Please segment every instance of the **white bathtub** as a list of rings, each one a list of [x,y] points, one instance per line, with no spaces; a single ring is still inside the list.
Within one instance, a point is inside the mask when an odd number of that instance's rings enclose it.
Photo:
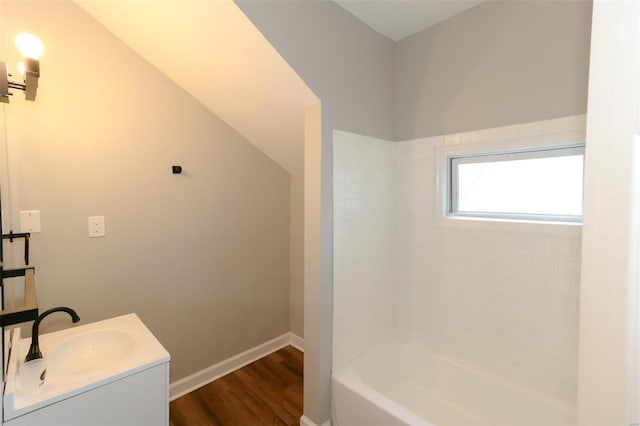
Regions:
[[[333,398],[333,424],[337,426],[376,426],[408,425],[423,426],[432,425],[471,426],[558,426],[575,425],[575,406],[549,397],[508,381],[496,378],[435,354],[424,346],[409,344],[380,346],[334,374],[332,378]]]

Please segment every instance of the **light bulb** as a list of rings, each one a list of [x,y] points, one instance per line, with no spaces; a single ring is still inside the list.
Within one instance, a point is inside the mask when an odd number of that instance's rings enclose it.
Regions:
[[[19,62],[17,66],[19,74],[24,75],[25,73],[25,66],[24,62]]]
[[[38,60],[42,54],[44,50],[43,43],[36,37],[30,34],[22,33],[17,35],[15,40],[18,47],[24,57]]]

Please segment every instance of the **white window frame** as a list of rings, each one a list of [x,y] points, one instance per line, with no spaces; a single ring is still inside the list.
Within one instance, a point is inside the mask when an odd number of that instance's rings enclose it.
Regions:
[[[458,166],[462,164],[473,164],[502,161],[512,161],[529,159],[552,158],[575,155],[584,155],[584,144],[559,147],[538,147],[527,149],[512,150],[507,152],[475,153],[447,157],[449,174],[447,181],[448,200],[447,213],[449,215],[503,219],[528,220],[554,222],[582,222],[582,215],[564,215],[520,213],[476,212],[458,210]]]
[[[435,162],[436,208],[435,215],[436,221],[440,226],[451,227],[473,230],[529,231],[563,235],[581,233],[582,217],[578,220],[562,220],[566,217],[548,215],[533,215],[495,214],[489,215],[470,213],[451,213],[451,200],[449,186],[451,158],[472,157],[499,155],[507,154],[520,155],[524,153],[543,152],[552,149],[584,149],[585,143],[585,131],[577,131],[495,142],[473,143],[461,145],[443,145],[435,148]]]

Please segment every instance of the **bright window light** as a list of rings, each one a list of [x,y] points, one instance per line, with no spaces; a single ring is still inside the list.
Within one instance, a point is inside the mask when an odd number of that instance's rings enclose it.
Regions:
[[[449,200],[449,213],[459,215],[555,221],[581,221],[582,213],[584,146],[566,148],[556,148],[505,153],[454,157],[450,158]]]

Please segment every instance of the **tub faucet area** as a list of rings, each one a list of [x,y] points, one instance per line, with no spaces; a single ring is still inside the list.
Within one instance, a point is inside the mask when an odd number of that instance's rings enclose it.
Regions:
[[[42,358],[42,354],[39,348],[39,327],[40,323],[44,318],[53,313],[58,312],[64,312],[68,313],[71,317],[73,323],[76,323],[80,321],[80,318],[74,310],[70,308],[66,307],[56,307],[48,310],[43,313],[34,321],[32,329],[32,339],[30,347],[27,355],[24,362],[28,362],[33,360]]]

